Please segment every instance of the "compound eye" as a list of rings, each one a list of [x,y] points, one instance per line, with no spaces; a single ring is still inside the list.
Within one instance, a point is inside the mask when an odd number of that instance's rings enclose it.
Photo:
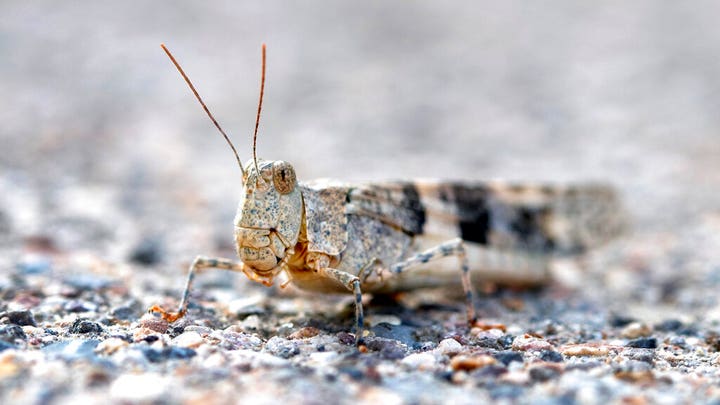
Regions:
[[[296,183],[296,176],[293,167],[289,163],[282,161],[273,163],[273,182],[276,190],[282,194],[287,194],[293,191]]]

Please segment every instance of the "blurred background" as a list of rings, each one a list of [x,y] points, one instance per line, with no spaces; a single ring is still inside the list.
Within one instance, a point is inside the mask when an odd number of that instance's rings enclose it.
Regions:
[[[462,402],[478,398],[553,402],[694,402],[717,397],[720,327],[720,1],[632,1],[359,1],[98,1],[0,0],[0,353],[0,402],[34,403],[123,402],[234,402],[268,397],[267,403],[338,402]],[[487,349],[504,364],[450,378],[445,353],[435,369],[412,365],[401,341],[460,342],[475,356],[485,343],[464,334],[462,302],[445,289],[368,302],[366,323],[390,344],[358,358],[344,342],[353,319],[352,297],[307,299],[252,283],[240,274],[214,271],[197,278],[188,316],[172,326],[144,313],[152,303],[171,309],[179,300],[189,262],[198,254],[235,257],[232,223],[241,186],[236,160],[160,47],[164,42],[185,69],[246,162],[250,157],[260,78],[261,43],[268,44],[267,83],[258,143],[259,157],[292,162],[301,181],[324,177],[350,181],[423,178],[559,183],[597,181],[617,186],[627,207],[629,231],[625,237],[576,260],[557,260],[554,281],[539,291],[486,290],[475,303],[479,314],[497,332]],[[590,360],[568,358],[567,377],[557,377],[565,366],[531,369],[539,359],[555,362],[555,357],[534,354],[514,349],[525,331],[562,351],[566,344],[589,342]],[[321,332],[316,338],[288,341],[307,326]],[[179,341],[190,329],[202,343]],[[606,355],[594,357],[607,344]]]
[[[163,251],[162,258],[178,274],[178,264],[200,253],[232,254],[232,222],[240,189],[240,173],[230,152],[158,45],[163,42],[172,50],[245,159],[249,160],[260,78],[260,44],[268,45],[267,85],[258,145],[261,158],[286,160],[295,165],[299,180],[327,177],[356,181],[426,177],[478,180],[500,178],[521,181],[601,181],[615,184],[623,194],[637,232],[673,232],[720,207],[720,35],[718,2],[604,1],[602,5],[562,1],[540,4],[521,2],[301,2],[99,2],[3,1],[0,5],[0,244],[14,252],[27,238],[50,237],[53,249],[85,251],[110,262],[120,262],[138,253]]]

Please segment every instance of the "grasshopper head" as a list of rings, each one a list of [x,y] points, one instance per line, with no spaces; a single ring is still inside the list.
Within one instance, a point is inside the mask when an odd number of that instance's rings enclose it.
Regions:
[[[236,246],[239,257],[254,273],[245,273],[256,281],[270,284],[274,276],[282,269],[281,264],[287,255],[289,249],[293,249],[298,240],[303,213],[303,205],[301,193],[298,189],[294,170],[289,163],[282,161],[265,161],[257,159],[256,144],[264,90],[266,49],[262,44],[262,71],[259,101],[253,138],[253,159],[244,168],[233,144],[210,112],[190,80],[165,45],[161,46],[186,82],[212,122],[225,139],[233,152],[243,175],[243,191],[235,220],[235,228]]]
[[[254,271],[258,276],[271,278],[281,270],[280,263],[297,242],[302,219],[302,199],[293,167],[288,162],[258,160],[256,167],[251,160],[244,169],[244,186],[234,223],[235,227],[236,246],[240,259]]]

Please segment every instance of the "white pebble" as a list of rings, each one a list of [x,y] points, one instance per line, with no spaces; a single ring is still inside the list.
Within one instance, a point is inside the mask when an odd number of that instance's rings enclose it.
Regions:
[[[375,326],[381,323],[386,323],[392,325],[401,325],[401,320],[398,316],[390,315],[377,314],[375,315],[370,315],[366,317],[366,323],[371,327]]]
[[[147,402],[161,399],[168,389],[168,378],[155,373],[146,373],[144,374],[125,374],[118,377],[110,386],[110,395],[112,399],[123,401],[140,401]]]
[[[256,315],[251,315],[247,317],[240,323],[240,324],[242,328],[244,331],[251,330],[258,330],[260,326],[260,320],[258,316]]]
[[[454,339],[450,338],[441,341],[435,351],[441,354],[450,355],[459,353],[462,349],[462,345]]]
[[[201,335],[197,332],[193,331],[186,331],[172,340],[174,344],[180,347],[192,348],[196,348],[203,344],[204,340]]]
[[[420,353],[414,353],[409,355],[402,359],[402,363],[414,369],[425,370],[429,370],[434,368],[436,364],[436,359],[434,355],[425,351]]]

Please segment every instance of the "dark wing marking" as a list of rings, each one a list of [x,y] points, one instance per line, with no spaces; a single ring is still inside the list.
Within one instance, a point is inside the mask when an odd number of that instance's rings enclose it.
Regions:
[[[443,204],[446,210],[454,215],[458,223],[460,235],[464,240],[478,243],[484,245],[488,244],[492,225],[491,220],[491,208],[488,203],[489,190],[481,184],[472,185],[456,183],[449,183],[443,187],[438,187],[438,197]]]
[[[500,249],[514,249],[542,253],[576,253],[601,243],[617,235],[622,229],[623,214],[616,194],[611,187],[603,185],[547,186],[519,185],[503,183],[421,182],[416,185],[428,222],[426,232],[448,233],[447,238],[460,236],[465,240]],[[451,234],[454,225],[456,234]]]

